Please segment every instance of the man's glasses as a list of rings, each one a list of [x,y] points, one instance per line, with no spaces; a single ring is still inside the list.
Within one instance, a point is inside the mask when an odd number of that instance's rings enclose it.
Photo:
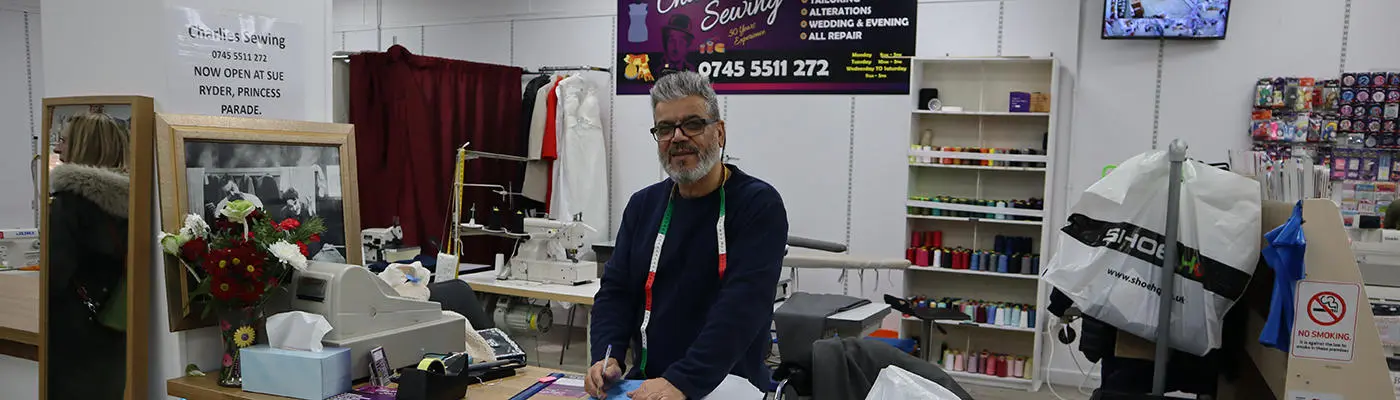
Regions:
[[[679,124],[665,123],[660,123],[649,130],[656,141],[667,141],[672,139],[678,130],[688,138],[694,137],[705,133],[705,128],[719,121],[718,119],[691,118],[684,121]]]

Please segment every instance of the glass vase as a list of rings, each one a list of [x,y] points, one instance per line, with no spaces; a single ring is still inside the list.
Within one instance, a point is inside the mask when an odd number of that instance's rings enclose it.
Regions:
[[[254,345],[259,341],[258,328],[262,318],[262,310],[257,307],[246,307],[223,310],[218,313],[218,323],[221,335],[223,349],[218,384],[225,387],[242,387],[241,376],[240,349]]]

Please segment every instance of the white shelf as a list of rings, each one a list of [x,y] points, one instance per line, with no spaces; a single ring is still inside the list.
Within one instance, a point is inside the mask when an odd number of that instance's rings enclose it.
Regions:
[[[1016,162],[1031,162],[1046,163],[1049,161],[1049,157],[1045,155],[1033,155],[994,153],[954,152],[917,150],[909,150],[908,155],[917,157],[922,156],[936,158],[949,158],[969,160],[986,160]]]
[[[1044,217],[1044,211],[1033,209],[1019,209],[1007,207],[991,207],[949,203],[925,201],[907,200],[907,207],[927,208],[944,210],[968,212],[986,214],[1001,214],[1011,216]],[[984,218],[984,220],[991,221],[1003,221],[998,219]]]
[[[979,323],[968,320],[935,320],[933,321],[945,327],[952,326],[998,330],[1031,333],[1037,332],[1035,328],[1024,328],[991,324]],[[923,322],[919,318],[907,316],[902,318],[907,321]]]
[[[978,222],[1005,224],[1019,225],[1038,226],[1043,225],[1042,221],[1001,220],[995,219],[987,219],[971,217],[927,216],[929,215],[907,215],[907,218],[912,219],[938,220],[947,221],[955,221],[980,223]]]
[[[995,161],[996,166],[974,165],[949,165],[919,162],[909,162],[906,202],[907,207],[965,212],[978,218],[907,214],[906,233],[927,230],[918,220],[957,221],[937,224],[946,242],[985,248],[996,235],[1034,236],[1035,251],[1048,259],[1057,224],[1043,222],[1058,205],[1052,197],[1053,177],[1064,149],[1057,149],[1058,137],[1054,121],[1060,109],[1059,61],[1054,58],[1001,57],[947,58],[915,58],[910,61],[910,87],[921,89],[937,89],[945,106],[961,106],[964,112],[920,110],[919,90],[911,90],[907,107],[910,114],[909,143],[917,143],[925,132],[932,132],[934,142],[944,146],[1005,149],[1034,149],[1038,154],[985,153],[910,149],[905,154],[913,160],[945,159]],[[904,276],[904,295],[971,298],[1022,304],[1034,304],[1039,325],[1044,325],[1049,287],[1033,275],[911,266]],[[979,350],[1035,356],[1025,367],[1031,378],[1003,378],[964,372],[946,371],[961,383],[1034,391],[1044,383],[1043,347],[1050,342],[1045,331],[957,321],[939,321],[944,325],[966,327],[948,331],[949,336],[922,337],[930,349],[945,345],[955,348],[974,346]],[[991,207],[907,200],[930,194],[941,194],[967,198],[1006,199],[1045,198],[1044,210]],[[1049,113],[1009,112],[1011,92],[1048,94],[1050,102]],[[906,323],[902,332],[906,338],[927,334],[921,330],[911,331],[912,323]],[[984,215],[1018,218],[1031,217],[1036,220],[988,219]],[[979,173],[983,171],[1007,171],[1013,173]]]
[[[1028,280],[1039,280],[1039,275],[1031,274],[1016,274],[973,270],[955,269],[938,267],[908,266],[908,270],[958,274],[987,276]]]
[[[1029,389],[1032,384],[1032,380],[1028,379],[1010,377],[1004,378],[977,373],[972,373],[950,370],[945,371],[959,383],[962,384],[966,383],[978,385],[1016,389]]]
[[[1009,117],[1049,117],[1050,113],[1026,112],[1009,112],[987,111],[948,111],[916,110],[912,112],[917,115],[937,115],[960,116],[986,116]]]
[[[929,164],[923,163],[909,163],[910,167],[936,168],[957,169],[982,170],[1011,171],[1034,172],[1045,172],[1046,168],[1018,167],[992,166],[968,165]]]

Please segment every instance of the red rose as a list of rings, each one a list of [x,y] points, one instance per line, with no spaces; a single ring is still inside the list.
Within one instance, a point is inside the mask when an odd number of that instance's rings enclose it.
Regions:
[[[297,242],[296,244],[303,255],[304,256],[308,256],[309,258],[309,250],[307,246],[304,242]]]
[[[249,221],[261,219],[263,215],[263,214],[260,209],[256,208],[254,208],[254,210],[248,214],[247,219]]]
[[[300,226],[300,222],[294,219],[288,218],[282,221],[277,225],[280,230],[286,231],[295,229]]]
[[[238,224],[228,220],[228,219],[221,216],[216,219],[213,227],[215,232],[224,233],[230,232],[236,230],[241,230],[241,226]]]
[[[314,242],[320,242],[322,237],[318,234],[311,234],[308,240]]]
[[[193,238],[181,246],[180,252],[186,260],[192,260],[196,261],[203,260],[208,254],[208,246],[206,241],[201,238]]]

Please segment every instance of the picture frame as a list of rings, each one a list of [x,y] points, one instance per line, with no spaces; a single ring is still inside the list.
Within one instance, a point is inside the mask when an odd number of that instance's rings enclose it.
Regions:
[[[129,176],[128,209],[126,234],[128,238],[154,237],[151,215],[154,209],[153,186],[156,172],[154,165],[154,100],[144,96],[78,96],[43,98],[43,117],[38,162],[47,159],[48,168],[40,168],[40,193],[47,201],[39,201],[40,223],[40,329],[38,349],[40,400],[49,398],[49,363],[54,362],[48,354],[50,337],[55,330],[47,328],[50,323],[50,244],[51,223],[50,170],[59,163],[52,152],[67,123],[80,112],[103,112],[125,122],[129,138],[127,167]],[[125,257],[127,286],[127,298],[125,322],[125,399],[147,398],[149,389],[149,318],[152,248],[147,241],[127,240]]]
[[[311,259],[362,265],[355,148],[353,125],[217,116],[158,114],[156,126],[162,230],[166,232],[178,232],[188,214],[199,214],[210,220],[217,209],[228,200],[241,199],[251,201],[273,215],[274,219],[320,217],[327,223],[323,243],[309,243]],[[192,300],[190,294],[197,284],[193,273],[172,256],[164,255],[170,331],[175,332],[214,325],[213,315],[204,315],[202,302]]]

